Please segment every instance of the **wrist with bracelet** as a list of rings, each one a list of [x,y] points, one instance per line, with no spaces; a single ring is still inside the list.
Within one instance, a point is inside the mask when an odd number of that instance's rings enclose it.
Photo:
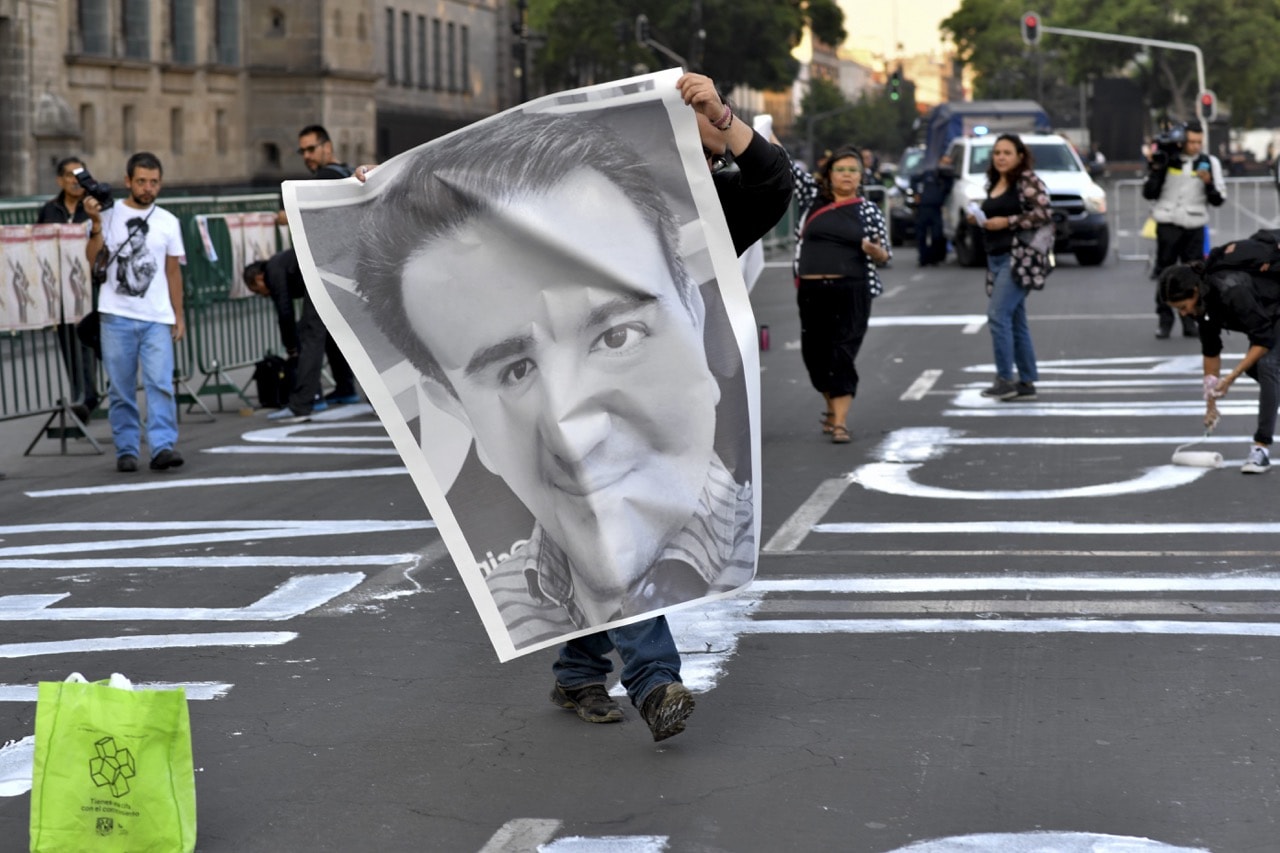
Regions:
[[[728,130],[732,124],[733,118],[733,113],[731,107],[728,102],[725,102],[723,112],[718,120],[712,122],[713,127],[723,132]]]

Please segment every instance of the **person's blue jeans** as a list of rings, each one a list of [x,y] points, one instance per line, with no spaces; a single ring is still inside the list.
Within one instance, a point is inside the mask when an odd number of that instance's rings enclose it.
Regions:
[[[176,405],[173,386],[174,358],[172,326],[103,313],[100,318],[103,363],[110,382],[109,401],[109,419],[117,456],[139,456],[141,423],[136,391],[140,367],[147,411],[146,438],[152,456],[175,445],[178,436]]]
[[[1028,324],[1025,305],[1028,292],[1013,279],[1010,254],[988,255],[988,266],[994,279],[987,315],[993,346],[993,352],[997,375],[1000,379],[1013,380],[1015,363],[1019,380],[1025,382],[1038,381],[1038,369]]]
[[[563,646],[553,668],[556,680],[562,687],[575,688],[594,683],[603,684],[613,667],[607,653],[616,648],[622,663],[621,681],[633,705],[638,708],[648,692],[664,683],[680,680],[680,658],[666,618],[660,617],[571,640]]]

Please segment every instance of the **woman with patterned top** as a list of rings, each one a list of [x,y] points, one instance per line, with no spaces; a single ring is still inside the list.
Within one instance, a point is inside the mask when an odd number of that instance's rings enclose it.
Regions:
[[[813,387],[822,394],[825,405],[821,431],[837,444],[850,443],[846,419],[859,382],[855,362],[869,323],[872,298],[883,292],[876,267],[890,259],[886,225],[880,208],[860,195],[864,165],[857,148],[838,149],[818,168],[816,177],[798,167],[792,168],[798,196],[801,200],[802,224],[797,240],[796,273],[801,330],[801,353]]]
[[[1033,171],[1033,157],[1017,134],[1001,134],[993,145],[987,173],[987,197],[980,207],[981,217],[971,211],[966,217],[970,223],[982,227],[988,266],[985,286],[989,297],[988,318],[997,376],[992,386],[983,391],[981,395],[1005,401],[1028,401],[1036,399],[1037,363],[1027,321],[1025,303],[1029,290],[1042,288],[1051,268],[1050,255],[1054,239],[1048,189]],[[1015,364],[1019,380],[1013,379]]]

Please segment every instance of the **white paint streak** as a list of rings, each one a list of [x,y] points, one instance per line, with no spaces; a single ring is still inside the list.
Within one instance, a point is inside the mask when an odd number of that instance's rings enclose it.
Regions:
[[[408,470],[402,466],[385,468],[285,473],[262,475],[184,479],[155,478],[139,483],[106,486],[30,491],[25,493],[28,497],[37,498],[102,495],[171,489],[202,488],[214,486],[236,486],[258,484],[283,484],[321,480],[334,480],[388,476],[407,476]]]
[[[77,640],[0,644],[0,660],[58,654],[76,654],[118,651],[133,651],[169,648],[247,647],[283,645],[299,636],[294,632],[230,632],[223,633],[146,635],[88,638]]]
[[[985,317],[981,321],[975,322],[965,326],[962,330],[962,334],[971,335],[976,334],[984,328],[986,322]]]
[[[920,375],[899,398],[902,401],[917,401],[921,399],[930,391],[942,374],[943,370],[933,369],[923,371]]]
[[[234,685],[222,682],[140,682],[134,684],[134,688],[140,690],[170,690],[180,688],[184,689],[187,699],[197,701],[221,699],[227,695]],[[0,702],[36,702],[38,694],[38,685],[0,684]]]
[[[1262,591],[1280,591],[1280,573],[1244,576],[1234,575],[1147,575],[1143,576],[1087,575],[1065,576],[1061,575],[1019,576],[992,575],[917,577],[900,576],[795,578],[783,580],[755,580],[749,589],[759,593],[784,592],[885,594],[890,593],[907,594],[991,591],[1042,592],[1087,592]]]
[[[31,789],[34,751],[34,735],[29,735],[17,741],[4,744],[0,749],[0,797],[20,796]]]
[[[27,533],[64,531],[198,530],[202,527],[226,532],[191,533],[187,535],[150,537],[138,539],[108,539],[74,542],[48,543],[37,545],[0,547],[0,559],[47,554],[60,554],[123,550],[137,548],[164,548],[226,542],[244,543],[250,541],[387,532],[435,528],[434,521],[414,521],[332,520],[317,522],[278,521],[274,522],[195,522],[188,524],[158,522],[154,525],[107,524],[63,525],[24,525],[0,529],[0,536]]]
[[[873,316],[868,323],[872,327],[890,327],[913,326],[933,327],[944,326],[968,326],[974,324],[983,325],[986,321],[986,315],[971,314],[969,315],[914,315],[892,316]]]
[[[69,597],[70,593],[0,596],[0,621],[287,621],[322,605],[357,586],[366,577],[362,572],[320,575],[300,575],[289,578],[275,590],[252,604],[244,607],[219,608],[199,607],[169,608],[141,607],[84,607],[50,608],[54,603]]]
[[[667,836],[603,836],[599,837],[568,837],[556,840],[538,848],[538,853],[660,853],[669,849]]]
[[[851,534],[933,534],[994,533],[1024,535],[1167,535],[1175,534],[1220,535],[1280,535],[1280,524],[1260,522],[1230,523],[1108,523],[1053,521],[932,522],[827,523],[815,525],[812,532]]]
[[[209,448],[200,452],[212,454],[269,454],[273,456],[282,455],[321,455],[330,456],[347,455],[358,456],[377,455],[396,456],[399,452],[394,448],[355,448],[324,446],[300,445],[268,446],[247,446],[235,445]]]
[[[1207,849],[1172,846],[1145,838],[1074,832],[1035,831],[1020,833],[987,833],[921,841],[888,853],[1051,853],[1155,853],[1211,853]]]
[[[778,530],[763,547],[764,552],[793,550],[839,498],[849,486],[848,478],[838,478],[824,481]]]
[[[1196,481],[1211,469],[1166,465],[1151,468],[1137,477],[1095,485],[1060,489],[994,490],[965,490],[923,485],[912,480],[911,474],[920,464],[870,463],[855,470],[850,478],[869,490],[909,497],[935,499],[980,500],[1049,500],[1071,498],[1088,498],[1146,493],[1174,488]]]
[[[523,853],[540,849],[540,845],[550,840],[560,828],[561,821],[552,819],[518,818],[509,821],[500,828],[481,849],[479,853]]]
[[[414,553],[395,553],[391,554],[314,556],[306,555],[268,555],[253,557],[226,556],[182,557],[162,555],[152,558],[54,559],[0,559],[0,569],[50,569],[55,570],[78,569],[195,568],[339,567],[348,566],[389,566],[417,562],[419,556]]]
[[[986,633],[1035,634],[1042,633],[1200,635],[1280,637],[1280,622],[1216,622],[1149,620],[1038,619],[1028,620],[989,619],[815,619],[811,620],[764,620],[747,622],[738,628],[742,633],[759,634],[813,634]]]

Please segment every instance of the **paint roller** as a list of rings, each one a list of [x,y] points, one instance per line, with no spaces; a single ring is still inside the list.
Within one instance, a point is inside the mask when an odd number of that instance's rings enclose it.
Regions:
[[[1188,449],[1207,440],[1211,435],[1219,420],[1219,415],[1214,407],[1211,416],[1206,425],[1204,433],[1199,439],[1178,447],[1172,455],[1172,464],[1189,467],[1212,468],[1223,468],[1224,461],[1221,453],[1209,451],[1194,451]],[[1215,377],[1206,377],[1206,395],[1211,394],[1216,383],[1208,383],[1209,378],[1217,379]]]

